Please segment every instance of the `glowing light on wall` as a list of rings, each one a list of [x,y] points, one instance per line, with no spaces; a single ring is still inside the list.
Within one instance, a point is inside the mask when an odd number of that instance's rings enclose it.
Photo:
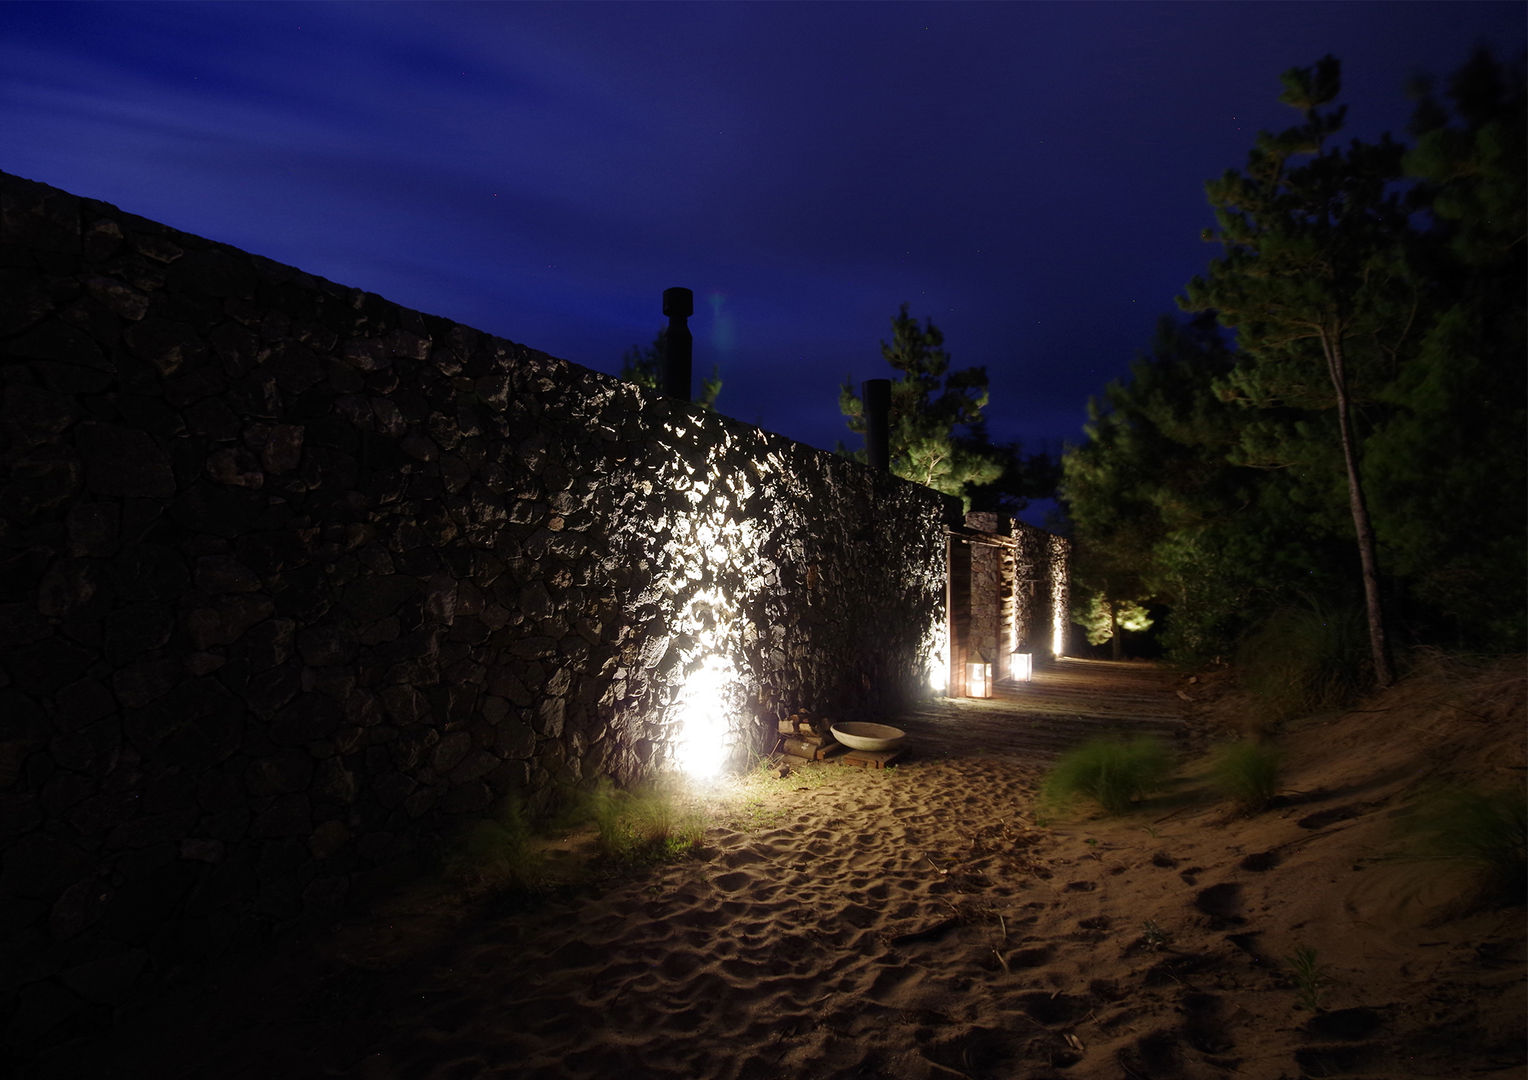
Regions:
[[[665,479],[681,497],[658,563],[675,606],[668,628],[678,646],[677,662],[662,673],[677,690],[662,709],[670,764],[692,780],[715,777],[731,762],[740,741],[748,737],[744,677],[739,665],[744,663],[743,638],[745,629],[740,606],[762,584],[749,568],[759,545],[759,528],[750,520],[738,520],[752,490],[745,476],[720,469],[720,455],[727,441],[701,461],[684,463],[683,474],[675,473]]]
[[[1048,539],[1051,581],[1052,627],[1052,653],[1056,658],[1065,655],[1066,648],[1069,601],[1069,570],[1070,542],[1062,537],[1052,535]]]
[[[713,778],[721,772],[735,748],[735,734],[728,719],[730,691],[737,679],[737,672],[731,660],[710,654],[690,673],[681,689],[676,706],[677,731],[672,744],[675,764],[688,777],[701,780]]]
[[[925,650],[928,658],[926,673],[929,687],[935,694],[944,695],[948,693],[949,673],[949,638],[947,626],[943,625],[943,620],[938,620],[940,625],[931,628],[930,638],[925,643]]]

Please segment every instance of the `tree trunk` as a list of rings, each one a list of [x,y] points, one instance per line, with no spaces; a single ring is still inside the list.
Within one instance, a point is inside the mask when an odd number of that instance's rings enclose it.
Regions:
[[[1340,440],[1347,477],[1351,513],[1356,534],[1364,588],[1366,611],[1376,683],[1381,689],[1390,686],[1394,680],[1381,601],[1374,536],[1365,501],[1351,428],[1341,337],[1322,335],[1322,342],[1336,398]]]
[[[1121,633],[1117,616],[1117,602],[1110,599],[1109,604],[1112,653],[1112,659],[1118,661],[1122,659],[1123,652],[1121,638]]]

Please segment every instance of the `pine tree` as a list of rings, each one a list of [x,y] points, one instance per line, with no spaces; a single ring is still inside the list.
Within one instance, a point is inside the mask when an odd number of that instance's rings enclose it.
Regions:
[[[1404,255],[1406,212],[1392,186],[1400,177],[1402,148],[1387,136],[1374,145],[1354,141],[1345,151],[1327,145],[1342,127],[1345,107],[1327,108],[1340,91],[1340,63],[1329,55],[1311,67],[1287,70],[1280,100],[1302,112],[1304,122],[1277,135],[1260,133],[1243,173],[1231,172],[1205,185],[1219,227],[1205,236],[1224,245],[1225,254],[1212,262],[1207,275],[1191,280],[1181,306],[1194,311],[1214,310],[1223,325],[1235,329],[1240,359],[1222,386],[1225,395],[1254,408],[1292,408],[1328,414],[1334,422],[1361,571],[1375,682],[1385,687],[1394,680],[1381,597],[1377,546],[1365,494],[1353,408],[1374,386],[1394,374],[1398,350],[1416,321],[1417,295]]]
[[[1073,568],[1080,598],[1097,595],[1105,602],[1149,600],[1169,608],[1160,639],[1179,660],[1191,662],[1226,654],[1238,634],[1293,589],[1325,587],[1331,558],[1321,531],[1313,533],[1301,507],[1315,499],[1306,470],[1257,468],[1235,460],[1247,413],[1217,396],[1213,386],[1232,369],[1234,358],[1210,315],[1187,321],[1169,315],[1161,318],[1150,350],[1133,362],[1129,378],[1109,383],[1100,399],[1090,400],[1087,440],[1064,455],[1061,494],[1077,544]]]
[[[950,372],[950,358],[943,348],[944,334],[928,319],[921,326],[904,303],[892,321],[893,341],[880,344],[883,358],[902,375],[892,380],[889,425],[890,464],[893,474],[961,498],[970,509],[972,488],[998,481],[1006,466],[1005,455],[988,439],[982,413],[989,399],[986,369],[978,366]],[[865,433],[864,405],[852,378],[842,385],[839,404],[851,432]]]
[[[1528,418],[1528,261],[1528,95],[1523,67],[1500,65],[1487,50],[1478,50],[1448,81],[1441,101],[1424,85],[1412,127],[1415,143],[1404,159],[1405,172],[1417,180],[1411,200],[1426,231],[1419,238],[1417,262],[1429,283],[1418,343],[1385,399],[1395,414],[1366,444],[1375,518],[1389,570],[1404,582],[1411,617],[1428,632],[1458,645],[1508,650],[1523,647],[1528,586],[1528,550],[1522,541],[1528,521],[1528,459],[1522,446]]]

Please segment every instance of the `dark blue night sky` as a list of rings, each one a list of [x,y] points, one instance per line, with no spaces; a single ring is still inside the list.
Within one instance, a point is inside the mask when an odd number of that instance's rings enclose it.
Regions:
[[[835,407],[838,382],[888,374],[878,347],[900,302],[941,326],[956,366],[986,365],[992,377],[991,434],[1036,448],[1080,439],[1086,399],[1125,370],[1186,281],[1217,251],[1199,238],[1211,221],[1202,182],[1242,163],[1258,129],[1287,127],[1297,115],[1277,102],[1280,72],[1331,52],[1343,60],[1350,135],[1402,134],[1410,109],[1404,86],[1414,73],[1448,74],[1481,42],[1513,57],[1525,46],[1523,3],[1317,3],[709,4],[0,4],[0,167],[609,372],[661,326],[660,292],[672,284],[695,289],[696,374],[722,367],[721,411],[822,447],[850,438]]]

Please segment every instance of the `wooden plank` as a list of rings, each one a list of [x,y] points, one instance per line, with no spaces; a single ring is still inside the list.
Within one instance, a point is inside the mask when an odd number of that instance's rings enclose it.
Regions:
[[[840,764],[866,768],[882,769],[896,761],[903,753],[902,748],[892,750],[872,752],[873,751],[850,750],[839,760]]]
[[[821,760],[841,753],[844,748],[837,743],[823,744],[820,741],[816,743],[794,738],[784,738],[782,742],[784,752],[791,756],[812,760]]]

